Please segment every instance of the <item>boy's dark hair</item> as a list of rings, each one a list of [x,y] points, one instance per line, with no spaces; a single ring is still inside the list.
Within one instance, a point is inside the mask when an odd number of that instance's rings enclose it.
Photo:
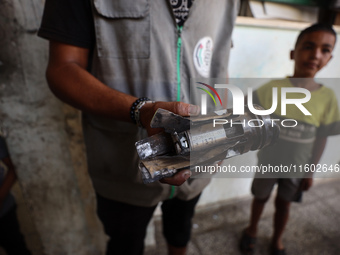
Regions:
[[[335,41],[337,38],[337,37],[336,33],[331,25],[324,24],[320,23],[315,23],[317,24],[314,24],[309,27],[308,27],[300,32],[296,41],[295,46],[296,46],[303,36],[306,34],[318,31],[322,31],[330,33],[335,36]]]

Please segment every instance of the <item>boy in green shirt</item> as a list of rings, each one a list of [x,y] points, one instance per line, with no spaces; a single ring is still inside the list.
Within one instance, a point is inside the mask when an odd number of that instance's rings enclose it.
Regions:
[[[312,115],[305,115],[294,105],[287,105],[287,112],[286,116],[281,116],[281,103],[279,99],[277,108],[273,114],[273,119],[293,119],[297,121],[296,127],[281,127],[279,141],[273,146],[261,150],[258,154],[258,165],[285,166],[307,166],[318,163],[325,147],[327,136],[340,134],[340,117],[337,100],[332,90],[318,83],[314,79],[315,75],[330,61],[336,40],[336,33],[331,26],[316,24],[302,31],[298,37],[294,49],[291,53],[291,59],[295,61],[294,76],[281,80],[272,81],[264,85],[254,92],[253,101],[267,109],[271,108],[272,102],[272,87],[278,87],[278,98],[281,99],[281,87],[299,87],[309,90],[312,98],[304,106]],[[284,176],[280,175],[274,176],[272,172],[270,176],[255,178],[252,185],[252,191],[254,198],[252,203],[250,223],[243,233],[240,244],[240,248],[243,254],[253,254],[256,241],[257,227],[261,214],[275,184],[278,183],[278,190],[275,202],[274,229],[271,246],[271,254],[282,255],[286,254],[282,241],[282,236],[289,217],[290,205],[292,201],[297,202],[301,200],[302,191],[307,191],[312,185],[314,179],[310,176]],[[297,98],[299,93],[290,93],[291,98]]]

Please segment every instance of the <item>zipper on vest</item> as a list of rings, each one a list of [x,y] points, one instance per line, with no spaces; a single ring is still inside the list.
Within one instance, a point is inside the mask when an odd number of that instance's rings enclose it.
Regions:
[[[177,26],[178,37],[177,42],[177,101],[180,101],[181,95],[180,91],[181,89],[181,52],[182,40],[181,35],[183,26]]]
[[[177,31],[178,35],[177,44],[177,101],[180,101],[181,95],[180,91],[181,89],[181,50],[182,43],[181,34],[183,26],[178,26],[177,24]],[[170,194],[168,199],[172,199],[174,197],[175,193],[175,186],[172,185],[170,190]]]

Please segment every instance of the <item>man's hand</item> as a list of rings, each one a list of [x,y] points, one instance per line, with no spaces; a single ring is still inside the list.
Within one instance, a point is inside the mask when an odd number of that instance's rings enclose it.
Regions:
[[[156,134],[162,131],[162,129],[156,128],[151,128],[150,123],[157,109],[161,108],[182,116],[197,116],[200,112],[200,107],[198,106],[185,103],[181,102],[159,102],[161,101],[150,104],[146,104],[140,109],[141,122],[143,126],[146,129],[149,136]],[[175,174],[174,176],[161,179],[160,182],[167,184],[178,186],[182,185],[192,174],[190,170],[184,170]]]
[[[300,184],[300,189],[301,191],[305,191],[309,190],[313,183],[313,178],[306,178],[302,179],[302,180]]]
[[[200,112],[200,107],[198,106],[185,103],[181,102],[163,102],[159,101],[152,104],[146,104],[141,108],[140,113],[140,118],[142,126],[146,129],[149,136],[156,134],[162,131],[160,130],[162,129],[151,128],[150,125],[151,120],[158,108],[162,108],[163,109],[168,110],[176,114],[187,117],[188,116],[195,116],[199,114]]]
[[[161,179],[160,182],[163,183],[172,185],[177,186],[179,186],[183,184],[186,180],[190,178],[191,174],[192,174],[190,170],[184,170],[175,174],[174,176]]]

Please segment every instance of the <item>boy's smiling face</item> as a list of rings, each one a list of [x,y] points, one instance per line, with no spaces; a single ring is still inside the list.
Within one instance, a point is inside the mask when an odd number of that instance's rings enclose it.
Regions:
[[[291,52],[291,59],[295,60],[295,66],[294,73],[293,77],[300,78],[313,78],[319,70],[321,70],[329,61],[332,57],[332,51],[334,47],[335,43],[335,36],[329,32],[323,31],[314,31],[316,32],[311,32],[304,35],[302,37],[297,43],[295,47],[295,50]]]

